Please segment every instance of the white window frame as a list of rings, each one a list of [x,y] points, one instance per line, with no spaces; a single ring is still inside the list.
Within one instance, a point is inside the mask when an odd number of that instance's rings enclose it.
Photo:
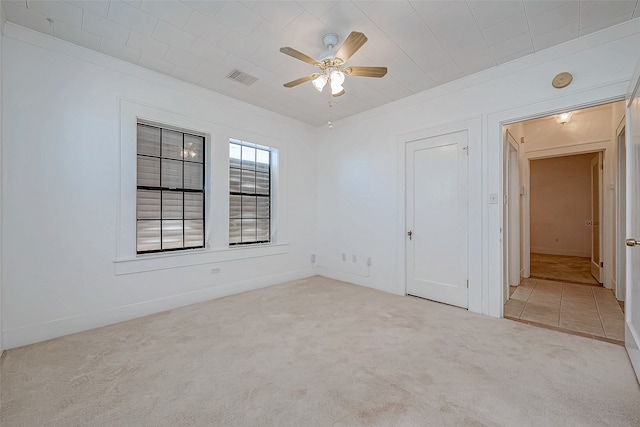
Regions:
[[[280,185],[282,176],[286,169],[286,142],[236,129],[231,129],[207,119],[178,113],[166,108],[156,107],[125,99],[120,99],[120,126],[113,138],[120,141],[120,171],[119,194],[115,191],[113,197],[117,201],[116,214],[116,250],[114,262],[116,275],[208,264],[288,253],[286,207],[286,189]],[[205,136],[205,248],[182,251],[138,254],[136,249],[137,143],[137,125],[138,121],[192,131]],[[229,246],[229,139],[249,140],[278,151],[272,162],[272,196],[271,243]]]

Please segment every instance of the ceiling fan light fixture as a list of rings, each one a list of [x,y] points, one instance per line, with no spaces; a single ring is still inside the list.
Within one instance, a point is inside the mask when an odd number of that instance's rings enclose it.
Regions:
[[[337,68],[330,72],[329,78],[331,82],[332,85],[337,84],[335,85],[341,86],[344,82],[345,78],[345,74]]]
[[[338,69],[334,69],[329,76],[330,86],[331,84],[332,95],[337,95],[344,91],[343,85],[345,78],[345,74]]]
[[[321,93],[328,80],[326,75],[325,74],[321,74],[316,77],[316,78],[312,80],[312,83],[316,89]]]
[[[560,114],[556,117],[557,124],[558,123],[562,125],[563,125],[569,121],[570,120],[573,113],[574,112],[565,112]]]
[[[335,85],[333,84],[331,85],[332,95],[337,96],[340,94],[344,93],[344,89],[342,85]]]

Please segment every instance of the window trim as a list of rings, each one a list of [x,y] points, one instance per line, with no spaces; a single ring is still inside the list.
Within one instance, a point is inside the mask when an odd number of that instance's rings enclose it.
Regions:
[[[279,184],[286,175],[287,143],[284,141],[226,126],[215,122],[199,108],[187,108],[183,114],[172,110],[173,104],[154,106],[118,96],[119,108],[115,108],[120,124],[113,129],[113,139],[120,142],[113,152],[120,160],[119,172],[114,179],[116,186],[109,195],[114,201],[114,235],[115,254],[113,258],[114,274],[119,275],[147,272],[284,254],[288,253],[288,227],[286,215],[287,189]],[[139,121],[154,124],[168,123],[174,128],[196,131],[205,135],[207,170],[205,184],[205,218],[209,225],[205,230],[205,247],[200,249],[136,255],[136,160],[137,146],[136,125]],[[228,205],[225,201],[229,193],[228,177],[229,173],[228,166],[229,158],[228,143],[233,137],[245,140],[253,140],[276,150],[277,156],[272,162],[272,204],[271,243],[247,246],[228,247]]]

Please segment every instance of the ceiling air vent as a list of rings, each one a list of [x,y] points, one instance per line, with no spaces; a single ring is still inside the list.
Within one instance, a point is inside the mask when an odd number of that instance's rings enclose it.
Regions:
[[[234,69],[231,73],[227,75],[227,79],[228,78],[235,81],[240,83],[246,86],[252,85],[256,80],[257,82],[257,78],[236,69]]]

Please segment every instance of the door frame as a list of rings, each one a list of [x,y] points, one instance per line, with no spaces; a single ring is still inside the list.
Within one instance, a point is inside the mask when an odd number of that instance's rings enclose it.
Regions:
[[[524,277],[530,277],[530,226],[531,222],[530,209],[530,194],[531,190],[530,175],[530,162],[533,160],[583,154],[602,152],[604,168],[603,175],[605,176],[608,171],[607,160],[609,156],[607,152],[608,142],[601,141],[572,146],[547,149],[533,151],[525,154],[524,171],[524,192],[522,224],[523,230],[523,251]],[[607,262],[610,255],[604,249],[602,260],[605,265],[602,269],[602,274],[604,278],[609,273],[610,267]],[[609,226],[612,219],[605,211],[601,220],[601,227],[603,231]],[[602,198],[601,200],[601,206],[606,203]]]
[[[468,136],[468,176],[480,176],[482,167],[481,137],[482,125],[481,116],[475,116],[464,120],[444,123],[431,127],[397,136],[397,210],[398,214],[396,247],[397,251],[397,281],[396,294],[401,295],[406,295],[406,272],[407,258],[405,241],[407,232],[406,205],[407,196],[405,187],[406,173],[406,158],[407,144],[413,141],[456,132],[466,131]],[[482,182],[468,181],[467,201],[468,211],[467,219],[468,239],[467,252],[469,285],[468,310],[477,313],[486,313],[488,296],[482,294],[487,290],[481,285],[484,281],[482,264],[484,248],[482,242],[482,194]]]
[[[627,235],[626,226],[626,129],[626,108],[625,115],[617,127],[615,135],[616,139],[617,163],[616,186],[616,201],[615,205],[616,213],[616,237],[615,248],[616,272],[614,280],[614,286],[616,298],[620,301],[625,301],[626,291],[626,239]]]
[[[628,81],[604,87],[596,88],[548,100],[540,101],[489,114],[486,119],[488,141],[494,141],[488,148],[486,168],[486,180],[485,195],[488,196],[497,189],[502,197],[503,163],[503,148],[502,139],[504,126],[533,119],[555,115],[563,112],[583,109],[609,103],[625,100],[628,95]],[[504,317],[502,264],[504,256],[500,239],[501,233],[500,229],[504,223],[504,217],[502,209],[493,209],[488,207],[485,211],[487,218],[487,229],[485,233],[487,256],[487,270],[485,274],[487,282],[487,290],[483,292],[488,298],[486,305],[487,309],[486,314],[497,317]],[[523,277],[530,277],[529,251],[524,245],[524,239],[529,237],[530,230],[525,225],[524,217],[528,210],[528,178],[529,162],[525,161],[523,165],[523,183],[525,191],[522,209],[523,213]]]
[[[600,284],[604,284],[604,245],[605,241],[604,202],[604,196],[603,192],[604,186],[604,152],[598,152],[597,160],[595,157],[591,161],[590,173],[591,183],[591,220],[592,224],[591,237],[591,262],[590,266],[592,275]],[[597,257],[599,265],[594,266],[595,248],[595,242],[596,234],[593,229],[594,225],[594,218],[593,193],[595,188],[594,181],[593,165],[598,165],[597,169],[598,183],[597,182],[598,200],[597,206],[598,214],[598,231],[597,235],[598,243],[598,252]],[[615,267],[607,269],[610,273]],[[597,272],[597,277],[594,273]],[[615,243],[614,250],[615,252]]]
[[[503,266],[503,277],[504,291],[503,300],[505,303],[509,299],[508,286],[516,286],[520,284],[520,278],[521,268],[520,264],[521,256],[521,236],[519,163],[520,149],[519,143],[509,129],[505,129],[504,136],[504,152],[503,174],[506,178],[503,182],[503,215],[505,219],[503,227],[503,249],[504,253]]]

